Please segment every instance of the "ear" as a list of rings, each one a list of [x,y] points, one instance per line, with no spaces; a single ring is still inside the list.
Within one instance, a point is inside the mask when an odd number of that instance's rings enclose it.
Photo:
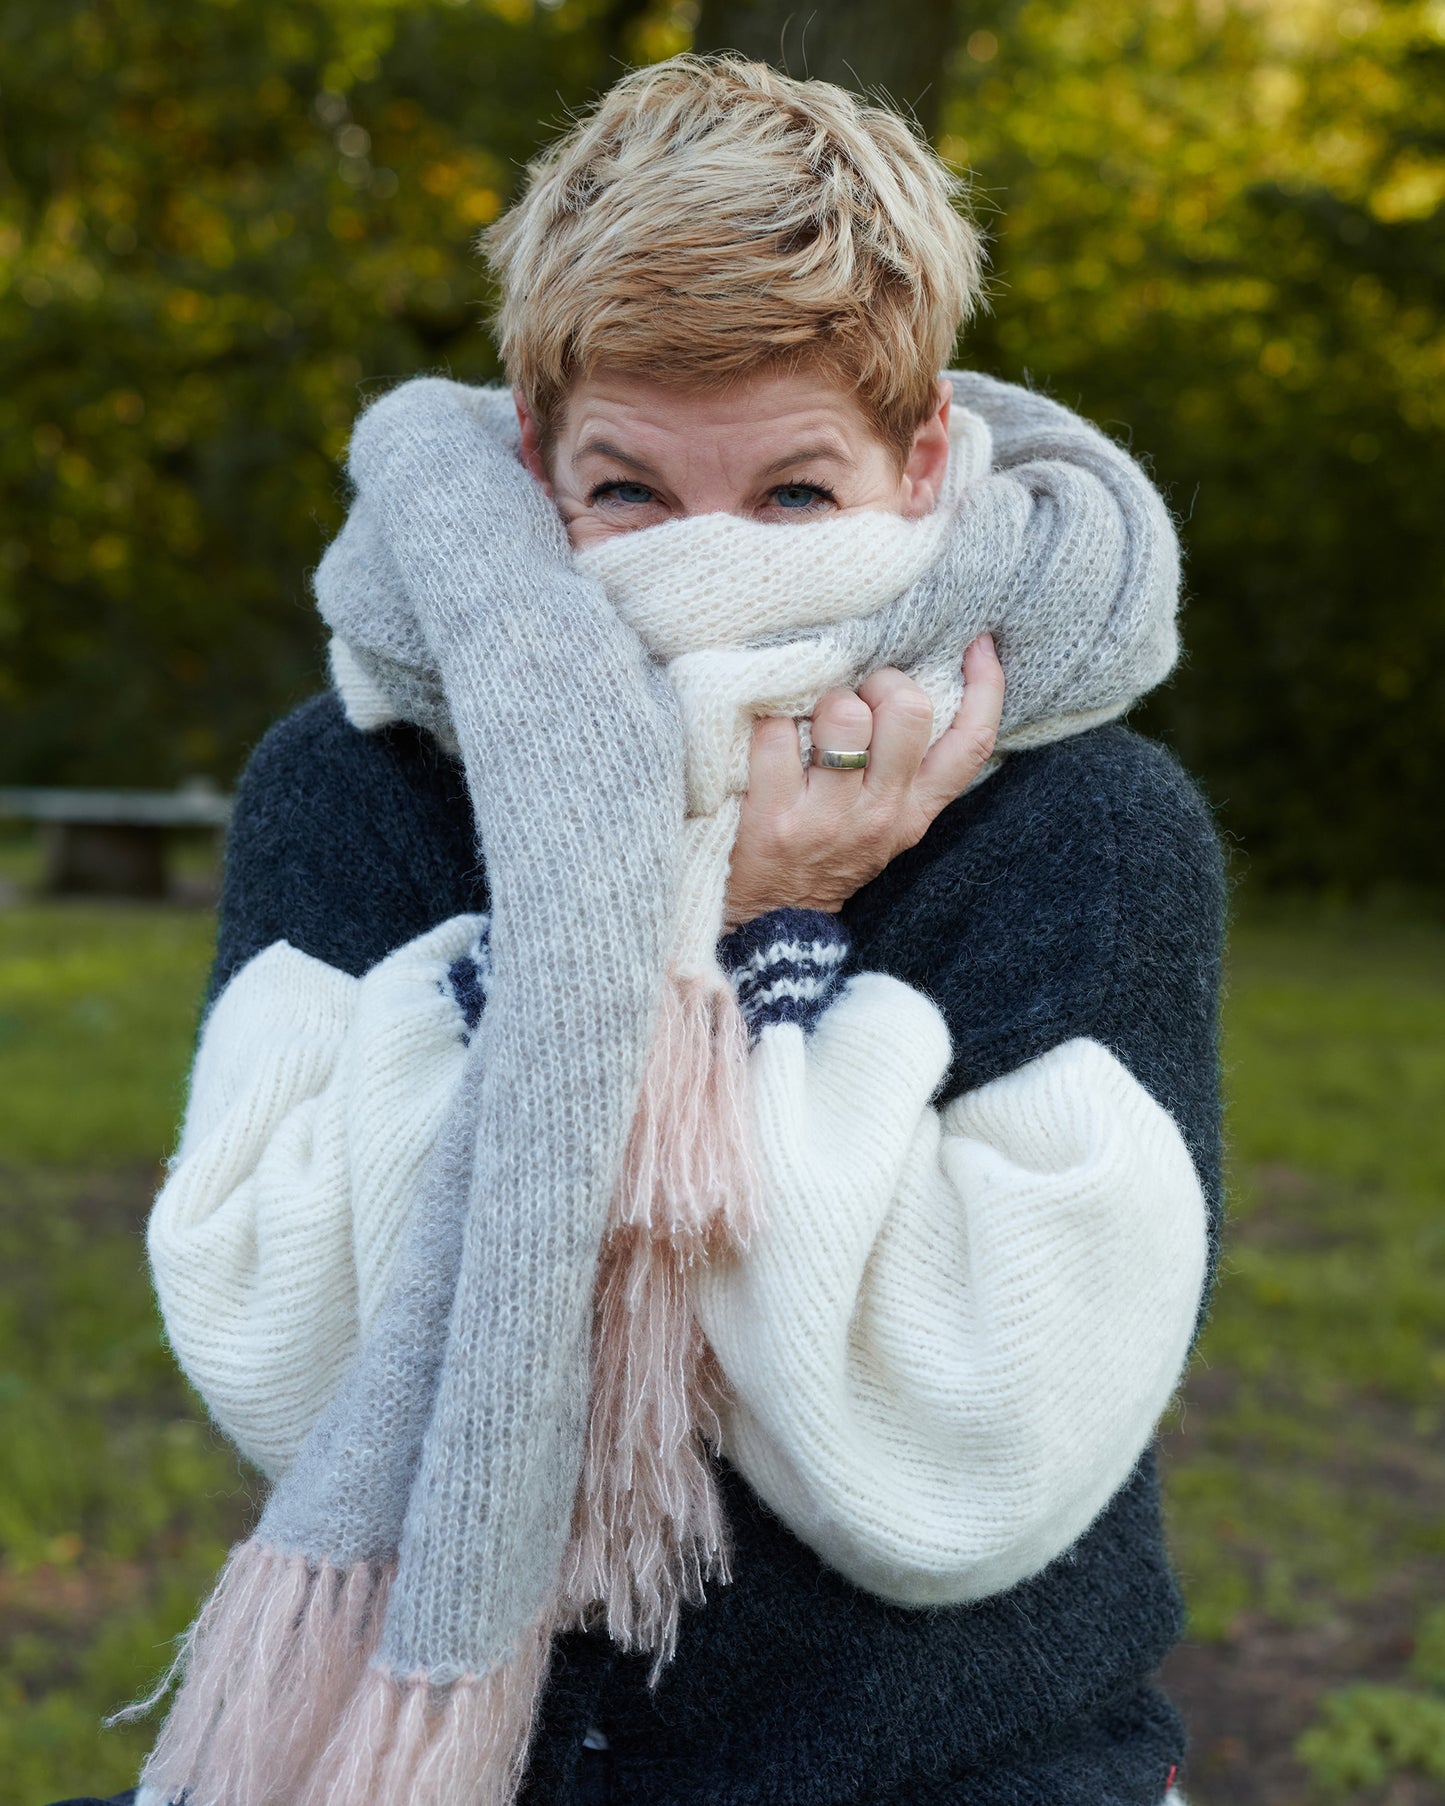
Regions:
[[[551,497],[552,491],[551,482],[541,453],[541,437],[539,424],[519,388],[514,388],[512,393],[521,433],[521,463]]]
[[[938,383],[936,408],[917,428],[902,475],[902,512],[906,518],[919,518],[931,512],[937,502],[947,470],[950,445],[949,428],[953,390],[947,378],[941,377]]]

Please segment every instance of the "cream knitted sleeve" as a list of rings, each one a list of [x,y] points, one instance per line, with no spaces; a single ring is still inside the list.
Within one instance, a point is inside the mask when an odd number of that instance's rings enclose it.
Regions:
[[[746,1255],[698,1275],[699,1316],[735,1395],[724,1429],[724,1451],[796,1535],[857,1584],[904,1605],[950,1604],[991,1595],[1040,1570],[1078,1538],[1131,1472],[1182,1373],[1194,1327],[1206,1265],[1206,1205],[1192,1162],[1173,1120],[1107,1050],[1076,1038],[936,1111],[929,1102],[949,1063],[949,1036],[938,1009],[913,988],[880,973],[854,978],[809,1034],[795,1022],[767,1027],[750,1057],[765,1219]]]
[[[485,917],[458,915],[402,947],[357,979],[280,941],[255,956],[231,980],[207,1017],[195,1060],[182,1138],[149,1221],[148,1247],[165,1326],[178,1360],[222,1429],[272,1480],[282,1474],[332,1394],[386,1287],[420,1169],[436,1138],[464,1058],[468,1023],[467,993],[485,972]]]

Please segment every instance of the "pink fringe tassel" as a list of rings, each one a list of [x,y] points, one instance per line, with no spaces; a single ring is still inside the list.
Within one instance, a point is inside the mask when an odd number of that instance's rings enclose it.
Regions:
[[[600,1605],[611,1637],[621,1647],[654,1651],[653,1682],[675,1651],[681,1604],[701,1602],[706,1579],[729,1579],[727,1533],[705,1446],[720,1443],[721,1380],[688,1298],[687,1271],[696,1257],[720,1258],[745,1246],[756,1219],[756,1180],[746,1141],[747,1032],[730,985],[718,975],[668,980],[595,1292],[589,1430],[563,1595],[579,1619]]]
[[[185,1680],[142,1777],[144,1785],[199,1806],[509,1806],[520,1784],[558,1609],[550,1602],[507,1661],[487,1674],[440,1686],[420,1675],[399,1679],[368,1665],[380,1631],[390,1574],[363,1566],[347,1571],[278,1554],[251,1542],[238,1547],[189,1637]]]
[[[168,1796],[186,1788],[192,1806],[292,1806],[299,1784],[323,1747],[339,1712],[359,1685],[379,1632],[391,1573],[363,1565],[345,1571],[267,1549],[253,1541],[238,1546],[188,1636],[183,1658],[185,1677],[144,1772],[143,1781]]]
[[[377,1669],[369,1670],[302,1791],[291,1798],[290,1806],[510,1806],[521,1782],[558,1614],[550,1604],[524,1635],[508,1660],[481,1677],[465,1677],[445,1686],[434,1686],[424,1674],[399,1678]]]
[[[560,1624],[604,1610],[609,1633],[623,1647],[652,1649],[654,1682],[675,1648],[681,1604],[701,1600],[705,1579],[729,1577],[726,1530],[706,1452],[718,1443],[722,1380],[688,1300],[687,1271],[696,1257],[719,1258],[744,1247],[756,1219],[757,1185],[746,1142],[747,1032],[730,986],[718,975],[669,979],[598,1274],[591,1363],[593,1388],[584,1468],[560,1604],[550,1600],[505,1666],[441,1687],[421,1675],[399,1678],[368,1666],[379,1637],[391,1572],[363,1566],[347,1571],[246,1543],[237,1548],[187,1638],[181,1661],[185,1678],[143,1775],[144,1785],[201,1806],[508,1806],[520,1784],[552,1636]]]
[[[748,1036],[731,984],[720,974],[667,978],[638,1106],[631,1129],[614,1216],[615,1224],[645,1228],[655,1237],[664,1236],[688,1256],[745,1246],[756,1218],[758,1188],[747,1137]]]
[[[634,1228],[615,1231],[604,1249],[595,1300],[592,1361],[593,1389],[582,1480],[579,1488],[564,1594],[579,1619],[600,1603],[610,1637],[621,1647],[655,1651],[654,1680],[674,1652],[681,1604],[701,1602],[706,1579],[729,1579],[726,1527],[703,1443],[720,1441],[713,1361],[687,1299],[684,1266],[676,1250]]]

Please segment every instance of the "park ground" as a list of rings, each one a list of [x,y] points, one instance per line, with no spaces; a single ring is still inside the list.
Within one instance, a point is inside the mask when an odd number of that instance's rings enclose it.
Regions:
[[[1165,1677],[1191,1717],[1190,1806],[1440,1806],[1445,1800],[1445,1430],[1445,931],[1416,916],[1245,900],[1232,937],[1225,1016],[1230,1211],[1225,1257],[1210,1322],[1163,1437],[1170,1534],[1191,1610],[1190,1631]],[[142,1224],[179,1108],[213,925],[204,908],[27,903],[22,860],[7,880],[0,852],[0,1293],[0,1806],[22,1806],[129,1785],[149,1730],[101,1728],[100,1717],[150,1684],[257,1498],[257,1484],[215,1435],[174,1371],[159,1333],[143,1265]]]

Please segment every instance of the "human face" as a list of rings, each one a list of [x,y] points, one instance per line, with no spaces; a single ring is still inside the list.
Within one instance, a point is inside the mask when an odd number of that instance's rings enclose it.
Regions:
[[[721,389],[682,389],[631,375],[603,371],[578,380],[567,399],[555,443],[544,460],[536,420],[518,394],[524,463],[548,490],[578,551],[622,533],[696,515],[724,512],[784,526],[870,510],[915,518],[932,510],[947,466],[950,384],[940,380],[937,409],[919,428],[901,469],[896,451],[876,433],[851,393],[804,372],[763,372]]]

